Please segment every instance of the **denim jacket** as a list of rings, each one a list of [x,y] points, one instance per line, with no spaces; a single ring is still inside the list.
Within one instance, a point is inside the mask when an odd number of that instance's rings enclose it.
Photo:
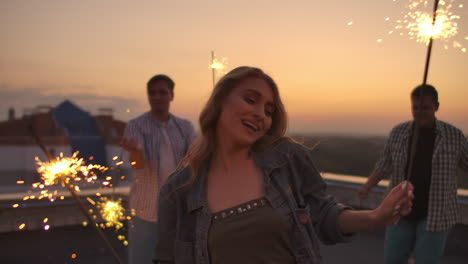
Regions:
[[[262,171],[264,175],[264,193],[269,202],[278,212],[284,216],[289,226],[292,249],[297,263],[323,263],[319,250],[319,239],[326,244],[332,244],[349,240],[350,236],[343,236],[337,229],[337,217],[341,211],[347,207],[336,203],[334,199],[326,194],[326,185],[312,162],[309,150],[302,145],[283,139],[261,152],[254,152],[253,156],[256,164]],[[182,264],[189,263],[206,264],[210,263],[208,244],[208,236],[212,216],[208,207],[206,197],[207,169],[205,165],[200,172],[195,182],[188,188],[178,188],[183,184],[189,182],[191,178],[191,169],[187,167],[175,173],[161,189],[160,198],[157,243],[154,263],[173,263]]]

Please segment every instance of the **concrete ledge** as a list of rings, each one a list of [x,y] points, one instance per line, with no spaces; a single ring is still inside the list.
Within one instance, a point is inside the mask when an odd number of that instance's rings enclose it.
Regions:
[[[367,178],[363,177],[333,174],[329,173],[322,173],[322,176],[327,183],[329,193],[336,197],[339,202],[352,206],[355,208],[371,209],[375,208],[379,205],[387,191],[388,184],[389,184],[388,180],[383,180],[375,187],[371,191],[367,199],[361,200],[357,198],[357,191],[365,182]],[[468,225],[468,190],[462,189],[458,189],[458,199],[459,203],[461,224]]]
[[[30,195],[38,195],[39,191],[30,192],[25,186],[19,190],[18,187],[10,189],[11,193],[4,193],[0,194],[0,232],[8,232],[17,231],[21,224],[26,224],[24,230],[35,230],[44,228],[43,220],[47,217],[50,228],[77,225],[81,225],[86,219],[77,206],[68,191],[63,188],[57,189],[59,196],[63,195],[65,199],[52,202],[45,200],[31,200],[23,201],[23,197]],[[357,198],[357,189],[366,181],[365,177],[332,174],[328,173],[323,173],[322,175],[328,185],[328,191],[337,198],[338,201],[352,206],[356,208],[377,208],[386,192],[388,181],[383,181],[376,187],[371,192],[368,199],[362,201]],[[84,203],[89,209],[92,208],[85,200],[86,197],[91,197],[96,202],[99,198],[95,196],[97,191],[103,196],[108,196],[121,197],[125,204],[130,190],[128,185],[111,188],[89,189],[84,188],[76,194],[83,198]],[[459,195],[461,218],[461,223],[468,226],[468,190],[458,190]],[[20,204],[16,209],[12,207],[13,204]]]
[[[21,224],[25,224],[23,230],[34,230],[43,229],[47,224],[52,228],[76,225],[80,225],[87,220],[76,204],[68,190],[61,188],[58,192],[58,196],[64,196],[63,200],[57,200],[53,202],[45,199],[41,200],[23,200],[24,196],[40,194],[37,192],[28,192],[4,193],[0,195],[0,223],[0,232],[7,232],[18,231]],[[103,196],[107,197],[122,198],[125,207],[129,191],[129,186],[120,186],[122,187],[93,189],[83,189],[77,193],[84,205],[88,210],[94,208],[85,199],[88,197],[96,201],[100,198],[95,194],[98,192]],[[13,204],[19,204],[17,208],[12,207]],[[43,223],[45,218],[48,219],[47,223]]]

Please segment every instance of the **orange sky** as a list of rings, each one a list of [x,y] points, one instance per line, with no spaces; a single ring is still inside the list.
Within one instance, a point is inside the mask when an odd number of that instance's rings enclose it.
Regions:
[[[409,94],[414,87],[422,82],[426,47],[405,36],[387,34],[402,15],[407,0],[369,0],[355,1],[339,0],[317,1],[304,0],[288,1],[261,0],[217,1],[161,1],[149,0],[136,3],[122,0],[49,1],[0,1],[0,120],[5,120],[8,107],[14,107],[20,116],[24,108],[44,104],[56,105],[65,99],[70,99],[88,111],[96,113],[98,107],[114,107],[116,117],[125,121],[147,110],[145,87],[147,80],[156,73],[166,73],[176,81],[176,96],[171,111],[195,122],[212,86],[210,63],[212,49],[220,57],[228,57],[228,69],[243,65],[260,66],[276,80],[290,116],[290,131],[387,134],[393,125],[410,118],[409,105]],[[468,48],[468,7],[460,8],[461,0],[454,0],[453,12],[461,16],[458,35],[447,41],[435,41],[428,81],[438,88],[441,105],[438,117],[452,123],[468,134],[468,105],[465,101],[468,96],[468,54],[454,48],[444,49],[444,45],[452,45],[454,40]]]

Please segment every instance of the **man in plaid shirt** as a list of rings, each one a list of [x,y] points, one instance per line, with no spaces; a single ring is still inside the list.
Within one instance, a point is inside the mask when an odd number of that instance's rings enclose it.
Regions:
[[[468,169],[468,141],[461,130],[445,122],[436,119],[435,114],[439,107],[438,94],[435,88],[430,85],[420,85],[411,92],[411,100],[413,120],[397,125],[391,132],[381,157],[378,161],[372,174],[358,192],[359,197],[363,199],[367,198],[368,192],[384,177],[390,177],[390,189],[408,177],[414,187],[414,196],[412,212],[408,216],[404,217],[397,224],[387,228],[385,240],[384,257],[386,264],[398,264],[407,263],[413,250],[416,263],[424,264],[439,263],[450,228],[459,220],[457,197],[457,175],[459,167],[466,173]],[[413,140],[413,130],[417,127],[417,140]],[[414,157],[411,163],[409,157]],[[415,150],[411,156],[411,149]]]
[[[121,146],[129,152],[129,161],[134,162],[133,169],[133,179],[129,199],[129,206],[134,214],[128,228],[129,245],[128,250],[128,264],[134,264],[151,263],[156,245],[156,231],[158,196],[160,188],[170,174],[185,155],[189,147],[194,140],[196,136],[193,126],[189,121],[172,115],[169,111],[170,104],[174,97],[174,82],[168,76],[159,74],[150,79],[147,84],[147,94],[151,110],[128,122]]]

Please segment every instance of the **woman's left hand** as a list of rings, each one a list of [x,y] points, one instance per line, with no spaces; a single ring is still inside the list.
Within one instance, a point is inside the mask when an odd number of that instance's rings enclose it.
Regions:
[[[395,224],[399,221],[402,216],[408,215],[411,211],[412,205],[412,201],[414,197],[413,191],[415,187],[408,181],[403,181],[398,185],[393,188],[388,194],[379,206],[373,212],[378,225],[383,225],[385,226]]]

